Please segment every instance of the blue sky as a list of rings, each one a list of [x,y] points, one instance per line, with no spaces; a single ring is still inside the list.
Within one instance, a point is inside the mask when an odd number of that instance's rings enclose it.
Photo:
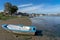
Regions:
[[[0,11],[3,11],[4,9],[4,3],[8,2],[12,3],[12,4],[17,6],[19,8],[18,13],[20,10],[20,12],[33,13],[60,13],[60,0],[0,0]]]

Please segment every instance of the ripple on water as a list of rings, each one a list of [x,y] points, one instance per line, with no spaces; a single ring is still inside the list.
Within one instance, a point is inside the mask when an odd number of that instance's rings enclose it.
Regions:
[[[47,36],[48,35],[52,36],[50,35],[55,36],[60,36],[60,30],[59,32],[60,29],[60,17],[38,17],[30,19],[32,20],[32,25],[38,26],[37,27],[37,29],[40,29],[46,31],[44,32]],[[57,25],[58,23],[59,25]]]

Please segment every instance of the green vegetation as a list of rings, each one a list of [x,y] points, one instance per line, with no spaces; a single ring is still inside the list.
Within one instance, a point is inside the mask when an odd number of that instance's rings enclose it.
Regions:
[[[13,18],[18,18],[15,16],[4,16],[3,13],[0,13],[0,20],[5,20]]]
[[[0,16],[1,20],[4,20],[16,18],[16,17],[11,16],[5,17],[7,16],[2,16],[1,18]]]
[[[26,18],[28,17],[24,17],[27,16],[29,15],[25,13],[21,13],[21,12],[17,15],[16,15],[17,13],[18,7],[15,5],[10,4],[12,3],[6,2],[4,6],[4,12],[0,12],[0,20],[5,20],[10,19],[17,18],[18,15],[22,15],[23,17],[20,18]],[[16,16],[14,16],[15,14]],[[28,20],[28,19],[27,18],[27,20]]]
[[[6,2],[4,6],[5,7],[4,12],[5,10],[5,13],[7,13],[11,15],[15,13],[16,11],[17,13],[18,7],[17,6],[10,4],[12,3]],[[6,12],[6,11],[7,11],[8,12]]]

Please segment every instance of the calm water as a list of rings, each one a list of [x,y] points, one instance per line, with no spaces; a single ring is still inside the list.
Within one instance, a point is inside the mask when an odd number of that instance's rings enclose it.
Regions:
[[[33,25],[37,27],[37,30],[43,30],[43,34],[49,36],[59,36],[60,38],[60,17],[58,16],[40,16],[42,17],[37,17],[31,18],[32,24]]]

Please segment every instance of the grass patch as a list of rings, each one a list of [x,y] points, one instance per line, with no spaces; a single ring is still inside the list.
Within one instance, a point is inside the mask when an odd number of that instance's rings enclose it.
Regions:
[[[4,20],[16,18],[18,17],[8,16],[2,16],[1,18],[0,16],[0,20]]]
[[[5,20],[9,19],[18,18],[15,16],[5,16],[2,14],[0,14],[0,20]]]

